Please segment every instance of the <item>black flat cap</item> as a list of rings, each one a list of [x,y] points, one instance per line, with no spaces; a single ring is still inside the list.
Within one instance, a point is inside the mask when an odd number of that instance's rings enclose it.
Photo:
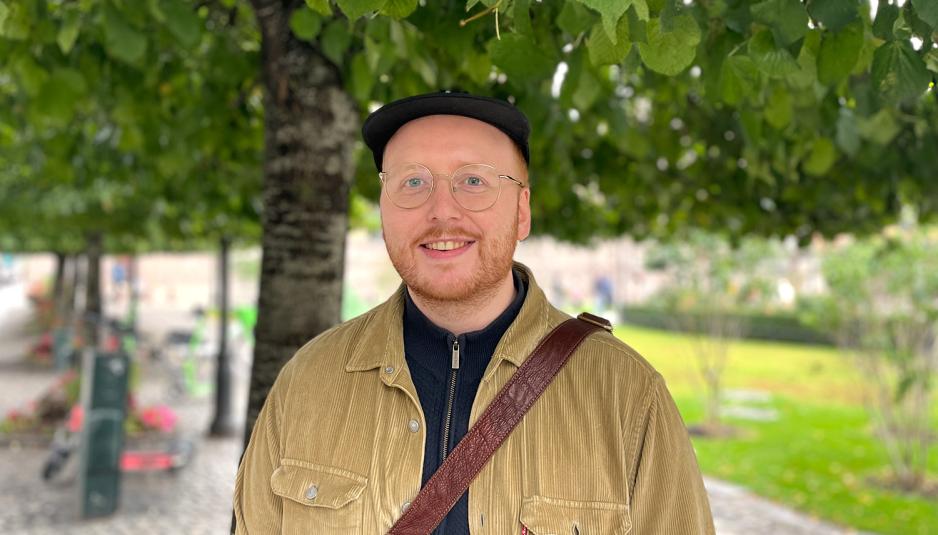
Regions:
[[[408,122],[421,117],[432,115],[455,115],[468,117],[488,123],[505,133],[519,148],[526,163],[530,163],[528,140],[530,128],[527,118],[518,108],[503,100],[472,95],[464,92],[444,91],[409,97],[386,104],[369,115],[362,128],[363,139],[372,152],[376,168],[381,171],[384,150],[388,142],[398,129]]]

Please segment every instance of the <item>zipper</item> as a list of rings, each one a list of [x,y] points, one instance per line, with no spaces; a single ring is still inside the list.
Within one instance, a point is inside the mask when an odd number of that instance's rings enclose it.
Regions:
[[[451,367],[449,389],[449,393],[447,401],[447,410],[442,439],[442,459],[445,460],[448,454],[449,439],[453,413],[453,407],[456,390],[457,373],[460,365],[460,353],[458,339],[453,342],[451,358]]]

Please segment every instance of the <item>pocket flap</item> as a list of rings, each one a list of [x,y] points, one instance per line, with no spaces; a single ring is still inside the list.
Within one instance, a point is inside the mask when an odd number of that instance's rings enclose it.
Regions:
[[[521,522],[532,535],[624,535],[630,532],[631,524],[628,505],[613,502],[579,501],[564,500],[537,496],[523,499],[521,510]]]
[[[342,469],[290,459],[283,459],[280,465],[271,476],[271,489],[274,494],[308,506],[338,509],[359,498],[367,483],[367,478]]]

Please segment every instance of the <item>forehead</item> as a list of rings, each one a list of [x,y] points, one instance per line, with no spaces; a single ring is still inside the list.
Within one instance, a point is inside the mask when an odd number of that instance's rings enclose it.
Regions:
[[[445,115],[432,115],[410,121],[401,127],[389,140],[384,155],[384,168],[390,168],[397,164],[408,162],[419,162],[434,169],[468,163],[488,163],[500,167],[514,166],[514,155],[517,150],[511,139],[499,129],[485,122],[463,116]]]

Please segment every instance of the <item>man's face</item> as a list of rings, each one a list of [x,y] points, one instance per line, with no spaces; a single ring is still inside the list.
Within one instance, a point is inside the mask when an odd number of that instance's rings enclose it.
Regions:
[[[528,236],[530,228],[529,189],[520,187],[505,179],[501,179],[499,198],[491,208],[478,212],[469,211],[460,206],[453,197],[450,182],[436,175],[433,191],[428,200],[417,208],[403,209],[394,205],[383,190],[380,201],[383,234],[391,261],[407,286],[418,296],[438,301],[461,301],[488,294],[509,276],[516,242]],[[464,165],[482,163],[495,167],[499,174],[509,175],[527,185],[527,173],[517,148],[504,133],[487,123],[460,116],[434,115],[407,122],[391,139],[384,152],[383,171],[389,171],[409,162],[422,164],[436,174],[450,174]]]

